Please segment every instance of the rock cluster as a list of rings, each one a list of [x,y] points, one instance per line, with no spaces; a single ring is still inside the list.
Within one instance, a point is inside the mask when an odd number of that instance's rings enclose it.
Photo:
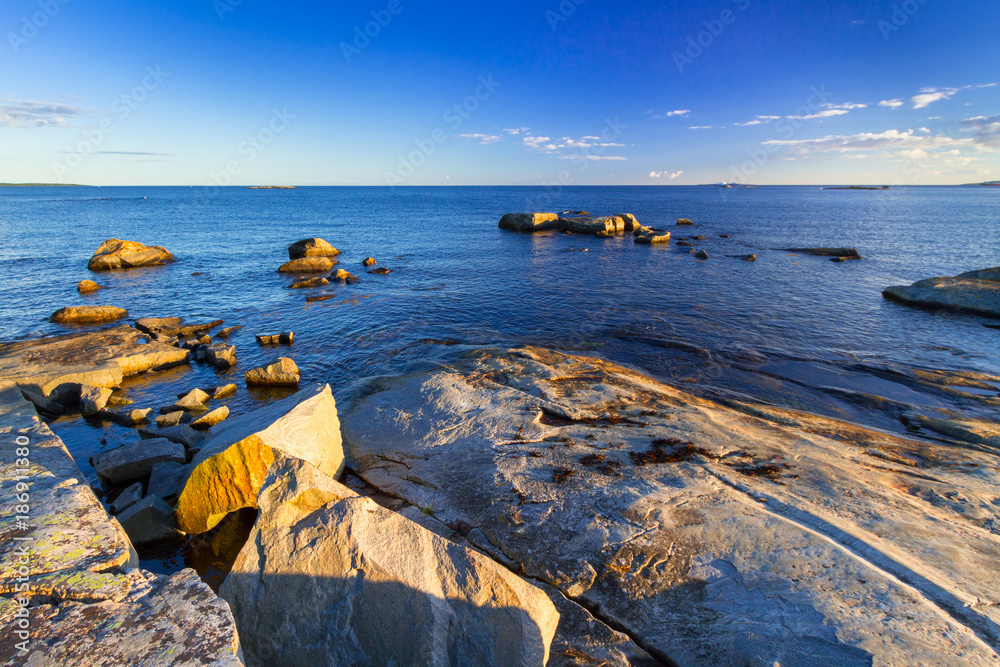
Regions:
[[[161,265],[175,261],[173,255],[163,247],[157,246],[146,246],[139,242],[110,239],[103,243],[95,252],[88,264],[89,269],[96,272],[103,271],[135,268]]]
[[[504,215],[499,222],[499,228],[513,231],[530,233],[554,230],[559,230],[569,233],[597,235],[611,235],[632,231],[640,226],[633,214],[621,214],[603,217],[596,217],[576,212],[567,212],[562,214],[550,213],[512,213]]]

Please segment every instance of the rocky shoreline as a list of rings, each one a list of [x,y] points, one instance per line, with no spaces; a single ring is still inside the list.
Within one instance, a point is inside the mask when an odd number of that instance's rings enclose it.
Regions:
[[[860,393],[844,398],[891,413],[922,441],[818,416],[726,397],[699,398],[602,359],[539,348],[452,348],[432,370],[405,376],[363,380],[346,411],[339,411],[330,387],[302,375],[292,358],[278,355],[295,341],[293,332],[256,334],[256,344],[273,352],[270,362],[242,372],[243,383],[191,387],[157,406],[134,406],[121,390],[125,379],[199,362],[222,373],[241,366],[230,338],[242,327],[172,318],[143,318],[94,331],[0,345],[0,430],[6,433],[0,494],[9,508],[29,497],[31,514],[0,517],[5,552],[0,614],[10,627],[27,617],[30,643],[0,642],[0,655],[44,665],[402,663],[527,665],[898,664],[991,664],[999,659],[1000,629],[992,564],[999,555],[996,493],[1000,428],[989,417],[1000,400],[955,389],[997,390],[1000,377],[913,371],[906,380],[977,403],[971,414],[925,412]],[[138,550],[206,536],[236,513],[250,511],[256,518],[217,594],[191,569],[163,576],[138,568]],[[571,212],[504,215],[500,228],[531,233],[557,231],[608,238],[630,233],[637,244],[669,245],[671,232],[644,227],[630,213],[604,217]],[[73,458],[44,420],[73,415],[134,430],[135,439],[91,458],[101,488],[91,488]],[[331,244],[314,237],[289,246],[289,261],[278,269],[297,290],[356,282]],[[120,270],[176,262],[167,249],[111,239],[96,251],[91,270]],[[129,314],[112,306],[69,306],[52,317],[64,324],[119,322]],[[284,389],[263,407],[233,415],[225,400],[254,385]],[[783,249],[842,262],[862,258],[854,248]],[[677,242],[699,260],[709,259],[700,234]],[[995,280],[989,270],[954,280]],[[81,295],[102,288],[80,283]]]

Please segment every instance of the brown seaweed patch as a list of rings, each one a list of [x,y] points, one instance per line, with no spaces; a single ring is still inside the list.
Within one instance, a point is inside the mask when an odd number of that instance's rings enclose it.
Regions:
[[[610,458],[606,455],[597,453],[587,455],[581,458],[581,464],[588,467],[593,467],[603,474],[615,476],[621,476],[620,469],[622,464],[618,459]]]
[[[560,467],[553,470],[552,478],[552,482],[558,484],[562,484],[569,480],[576,472],[568,468]]]
[[[690,460],[699,455],[711,457],[709,453],[689,442],[674,438],[661,438],[652,440],[651,449],[647,452],[630,452],[629,455],[633,463],[637,466],[643,466],[651,464],[663,464],[676,463]]]

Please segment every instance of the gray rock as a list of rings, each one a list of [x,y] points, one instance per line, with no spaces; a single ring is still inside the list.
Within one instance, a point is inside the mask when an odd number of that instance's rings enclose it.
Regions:
[[[146,480],[155,464],[162,461],[186,462],[185,446],[163,438],[140,441],[97,454],[90,458],[90,462],[105,488],[129,482]]]
[[[140,545],[159,544],[183,539],[183,534],[175,528],[172,516],[172,509],[165,501],[151,493],[116,517],[134,545]]]
[[[175,501],[179,493],[181,484],[189,471],[189,467],[173,461],[156,463],[151,470],[147,491],[147,495],[154,496],[170,503]]]
[[[932,278],[920,281],[910,286],[894,286],[887,288],[882,295],[887,299],[911,305],[967,312],[990,317],[1000,317],[1000,266],[995,268],[969,272],[952,278]]]
[[[138,502],[143,498],[143,486],[140,481],[129,486],[119,493],[111,504],[111,512],[116,515],[122,512]]]
[[[112,422],[125,427],[135,427],[148,422],[153,409],[114,410],[106,408],[97,413],[96,417],[103,420]]]
[[[193,420],[193,416],[182,410],[175,410],[158,416],[155,421],[158,428],[167,428],[189,423]]]
[[[204,437],[187,424],[181,424],[179,425],[171,426],[154,429],[138,429],[140,438],[145,440],[163,438],[184,445],[185,448],[190,449],[198,445]]]
[[[704,250],[699,250],[694,254],[695,258],[703,260],[705,260],[709,259],[709,254]]]
[[[86,418],[92,417],[105,408],[113,393],[111,389],[86,385],[82,385],[80,395],[80,408],[82,416]]]
[[[209,346],[205,351],[205,358],[206,362],[221,370],[225,370],[236,365],[237,362],[235,346],[230,345],[223,343],[219,343]]]
[[[64,411],[64,407],[60,404],[32,391],[22,388],[21,392],[24,398],[32,403],[41,414],[56,416],[62,415]]]
[[[354,664],[489,665],[544,665],[560,617],[547,595],[481,554],[454,544],[328,478],[303,460],[283,459],[272,468],[259,496],[260,518],[219,593],[229,602],[241,632],[245,654],[250,664],[341,665]],[[280,629],[295,628],[294,634]]]

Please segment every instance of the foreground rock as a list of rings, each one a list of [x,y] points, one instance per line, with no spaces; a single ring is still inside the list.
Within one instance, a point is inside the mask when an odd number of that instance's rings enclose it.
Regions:
[[[990,317],[1000,317],[1000,266],[989,269],[969,272],[950,278],[945,277],[926,279],[909,286],[891,286],[882,293],[885,298],[911,305],[929,307],[973,313]]]
[[[302,390],[289,398],[271,404],[252,413],[232,418],[215,427],[192,462],[191,472],[183,484],[175,514],[177,524],[182,531],[189,534],[199,534],[211,529],[229,513],[244,508],[257,507],[257,494],[269,468],[278,453],[308,461],[328,476],[336,478],[343,470],[344,460],[338,415],[329,385]]]
[[[30,463],[30,512],[22,524],[13,511],[0,515],[0,564],[0,621],[6,629],[5,641],[0,642],[0,658],[5,664],[60,665],[79,667],[152,664],[240,666],[238,637],[230,610],[190,569],[167,578],[136,570],[138,558],[119,523],[110,519],[60,439],[35,417],[33,408],[23,400],[13,382],[0,383],[0,441],[0,501],[7,509],[16,507],[18,470],[24,468],[18,448],[27,446]],[[17,621],[24,612],[21,602],[27,602],[30,621],[26,654],[19,651]],[[30,556],[22,559],[26,547]]]
[[[324,240],[319,238],[310,238],[292,244],[288,249],[289,259],[294,260],[312,257],[336,257],[342,253]]]
[[[175,261],[171,253],[161,246],[146,246],[139,242],[108,239],[98,248],[88,264],[89,269],[96,272],[101,271],[127,269],[167,264]]]
[[[110,489],[117,485],[138,481],[146,481],[155,464],[164,461],[171,461],[183,464],[186,460],[185,446],[164,438],[148,439],[94,455],[90,461],[105,488]]]
[[[50,318],[50,322],[62,324],[95,324],[115,321],[128,316],[128,310],[111,306],[80,306],[78,307],[65,307],[55,312]]]
[[[282,357],[278,361],[271,364],[246,371],[244,375],[245,381],[248,386],[277,386],[298,387],[301,373],[292,359]]]
[[[244,640],[244,650],[250,664],[315,666],[361,664],[544,666],[560,615],[546,595],[488,558],[453,543],[351,491],[304,462],[288,459],[275,463],[259,494],[260,518],[219,593],[229,602]]]
[[[684,665],[755,664],[992,664],[997,661],[1000,579],[995,563],[1000,551],[995,533],[1000,507],[994,501],[1000,478],[993,455],[973,449],[919,442],[789,410],[731,402],[731,408],[700,399],[608,362],[532,348],[455,352],[455,357],[437,370],[377,382],[344,418],[345,445],[360,476],[385,493],[429,509],[450,526],[481,531],[495,548],[532,577],[547,582],[641,644],[661,661]]]
[[[80,408],[82,416],[89,418],[96,415],[107,406],[109,400],[113,393],[111,389],[100,387],[94,387],[87,385],[82,385],[80,392]]]
[[[575,212],[567,212],[563,214],[547,213],[512,213],[504,215],[500,220],[499,227],[507,230],[530,233],[554,230],[560,230],[571,233],[597,235],[611,235],[624,232],[629,232],[639,227],[639,223],[632,214],[621,214],[603,217],[597,217]]]
[[[99,331],[67,335],[5,344],[0,344],[0,378],[12,380],[22,388],[42,395],[69,406],[79,400],[82,384],[100,388],[115,388],[120,386],[124,378],[150,371],[161,370],[189,362],[190,352],[154,341],[150,342],[145,334],[129,326],[119,326]]]

